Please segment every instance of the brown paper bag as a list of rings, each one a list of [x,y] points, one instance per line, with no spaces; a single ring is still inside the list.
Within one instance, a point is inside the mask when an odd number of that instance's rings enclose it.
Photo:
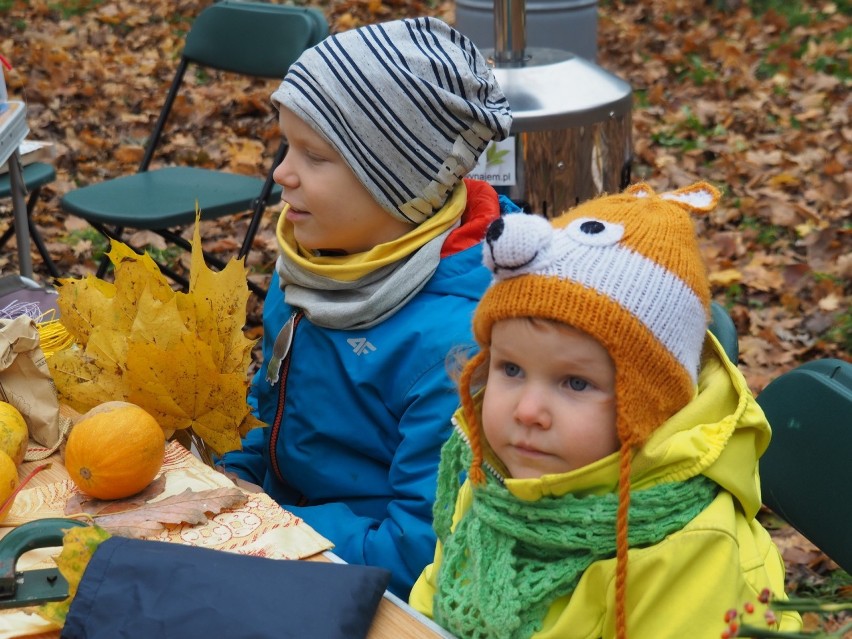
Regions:
[[[41,348],[37,324],[29,316],[23,315],[10,320],[0,318],[0,399],[16,407],[24,417],[28,426],[30,438],[45,448],[31,446],[26,455],[25,460],[43,459],[59,448],[66,430],[60,418],[57,392]]]

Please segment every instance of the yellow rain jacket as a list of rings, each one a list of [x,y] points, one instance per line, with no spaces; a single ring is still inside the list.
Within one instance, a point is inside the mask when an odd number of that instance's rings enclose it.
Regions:
[[[745,602],[753,602],[756,611],[743,620],[764,627],[763,614],[766,608],[757,601],[760,591],[768,587],[776,597],[784,598],[785,571],[783,560],[767,532],[754,518],[762,504],[757,461],[770,442],[770,427],[740,372],[726,357],[716,338],[710,335],[706,345],[695,399],[661,426],[635,456],[632,464],[631,487],[638,490],[666,482],[682,481],[702,473],[723,488],[710,505],[682,529],[654,545],[629,550],[627,586],[627,631],[629,639],[718,639],[726,629],[725,614],[731,608],[742,611]],[[553,601],[534,639],[609,639],[615,636],[614,600],[616,561],[614,557],[590,564],[572,593]],[[532,479],[505,479],[505,487],[521,500],[535,500],[545,495],[600,494],[617,489],[618,452],[583,468],[568,473]],[[410,604],[430,618],[443,552],[439,541],[432,564],[423,571],[411,592]],[[453,518],[453,529],[471,506],[473,494],[468,481],[460,489]],[[802,621],[797,613],[777,614],[782,630],[799,630]],[[460,410],[455,417],[460,428],[467,430]],[[492,466],[502,467],[496,460],[490,459]]]

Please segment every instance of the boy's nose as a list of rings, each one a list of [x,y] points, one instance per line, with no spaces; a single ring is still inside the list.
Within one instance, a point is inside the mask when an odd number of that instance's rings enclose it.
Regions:
[[[552,422],[552,418],[547,405],[545,394],[539,389],[532,388],[528,387],[523,390],[515,407],[515,420],[520,424],[526,427],[533,427],[545,429],[549,429]]]
[[[284,157],[279,165],[275,169],[273,172],[273,178],[276,184],[285,187],[294,188],[298,182],[296,174],[293,172],[291,164],[292,160],[288,161],[289,152]]]

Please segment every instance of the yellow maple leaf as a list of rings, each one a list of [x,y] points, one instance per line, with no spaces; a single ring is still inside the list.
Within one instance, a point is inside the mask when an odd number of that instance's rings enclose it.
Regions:
[[[217,454],[240,448],[239,426],[246,413],[245,400],[246,386],[240,376],[229,373],[221,373],[214,362],[213,349],[195,335],[185,332],[180,340],[165,349],[154,343],[135,343],[130,347],[127,360],[128,368],[134,372],[130,381],[129,401],[146,408],[167,431],[190,428]],[[242,404],[222,399],[239,397],[243,397]]]
[[[48,363],[62,401],[81,413],[105,401],[122,400],[140,405],[157,419],[168,438],[178,431],[187,429],[203,458],[209,461],[211,452],[219,454],[240,448],[240,437],[260,422],[252,418],[246,398],[249,383],[248,372],[254,342],[243,334],[249,292],[243,260],[231,260],[222,271],[213,271],[205,264],[201,248],[199,217],[197,213],[193,238],[188,292],[174,292],[149,255],[139,255],[121,242],[113,242],[108,255],[115,268],[114,284],[92,277],[62,280],[58,302],[62,323],[75,340],[74,346],[55,354]]]

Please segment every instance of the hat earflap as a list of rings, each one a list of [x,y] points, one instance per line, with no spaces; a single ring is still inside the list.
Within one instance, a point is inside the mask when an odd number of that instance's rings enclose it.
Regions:
[[[465,364],[459,379],[460,397],[464,416],[468,426],[468,436],[470,446],[473,456],[468,476],[472,484],[482,484],[485,480],[483,468],[483,448],[481,439],[483,435],[477,415],[471,390],[471,381],[475,372],[486,360],[488,356],[485,350],[481,350]]]

